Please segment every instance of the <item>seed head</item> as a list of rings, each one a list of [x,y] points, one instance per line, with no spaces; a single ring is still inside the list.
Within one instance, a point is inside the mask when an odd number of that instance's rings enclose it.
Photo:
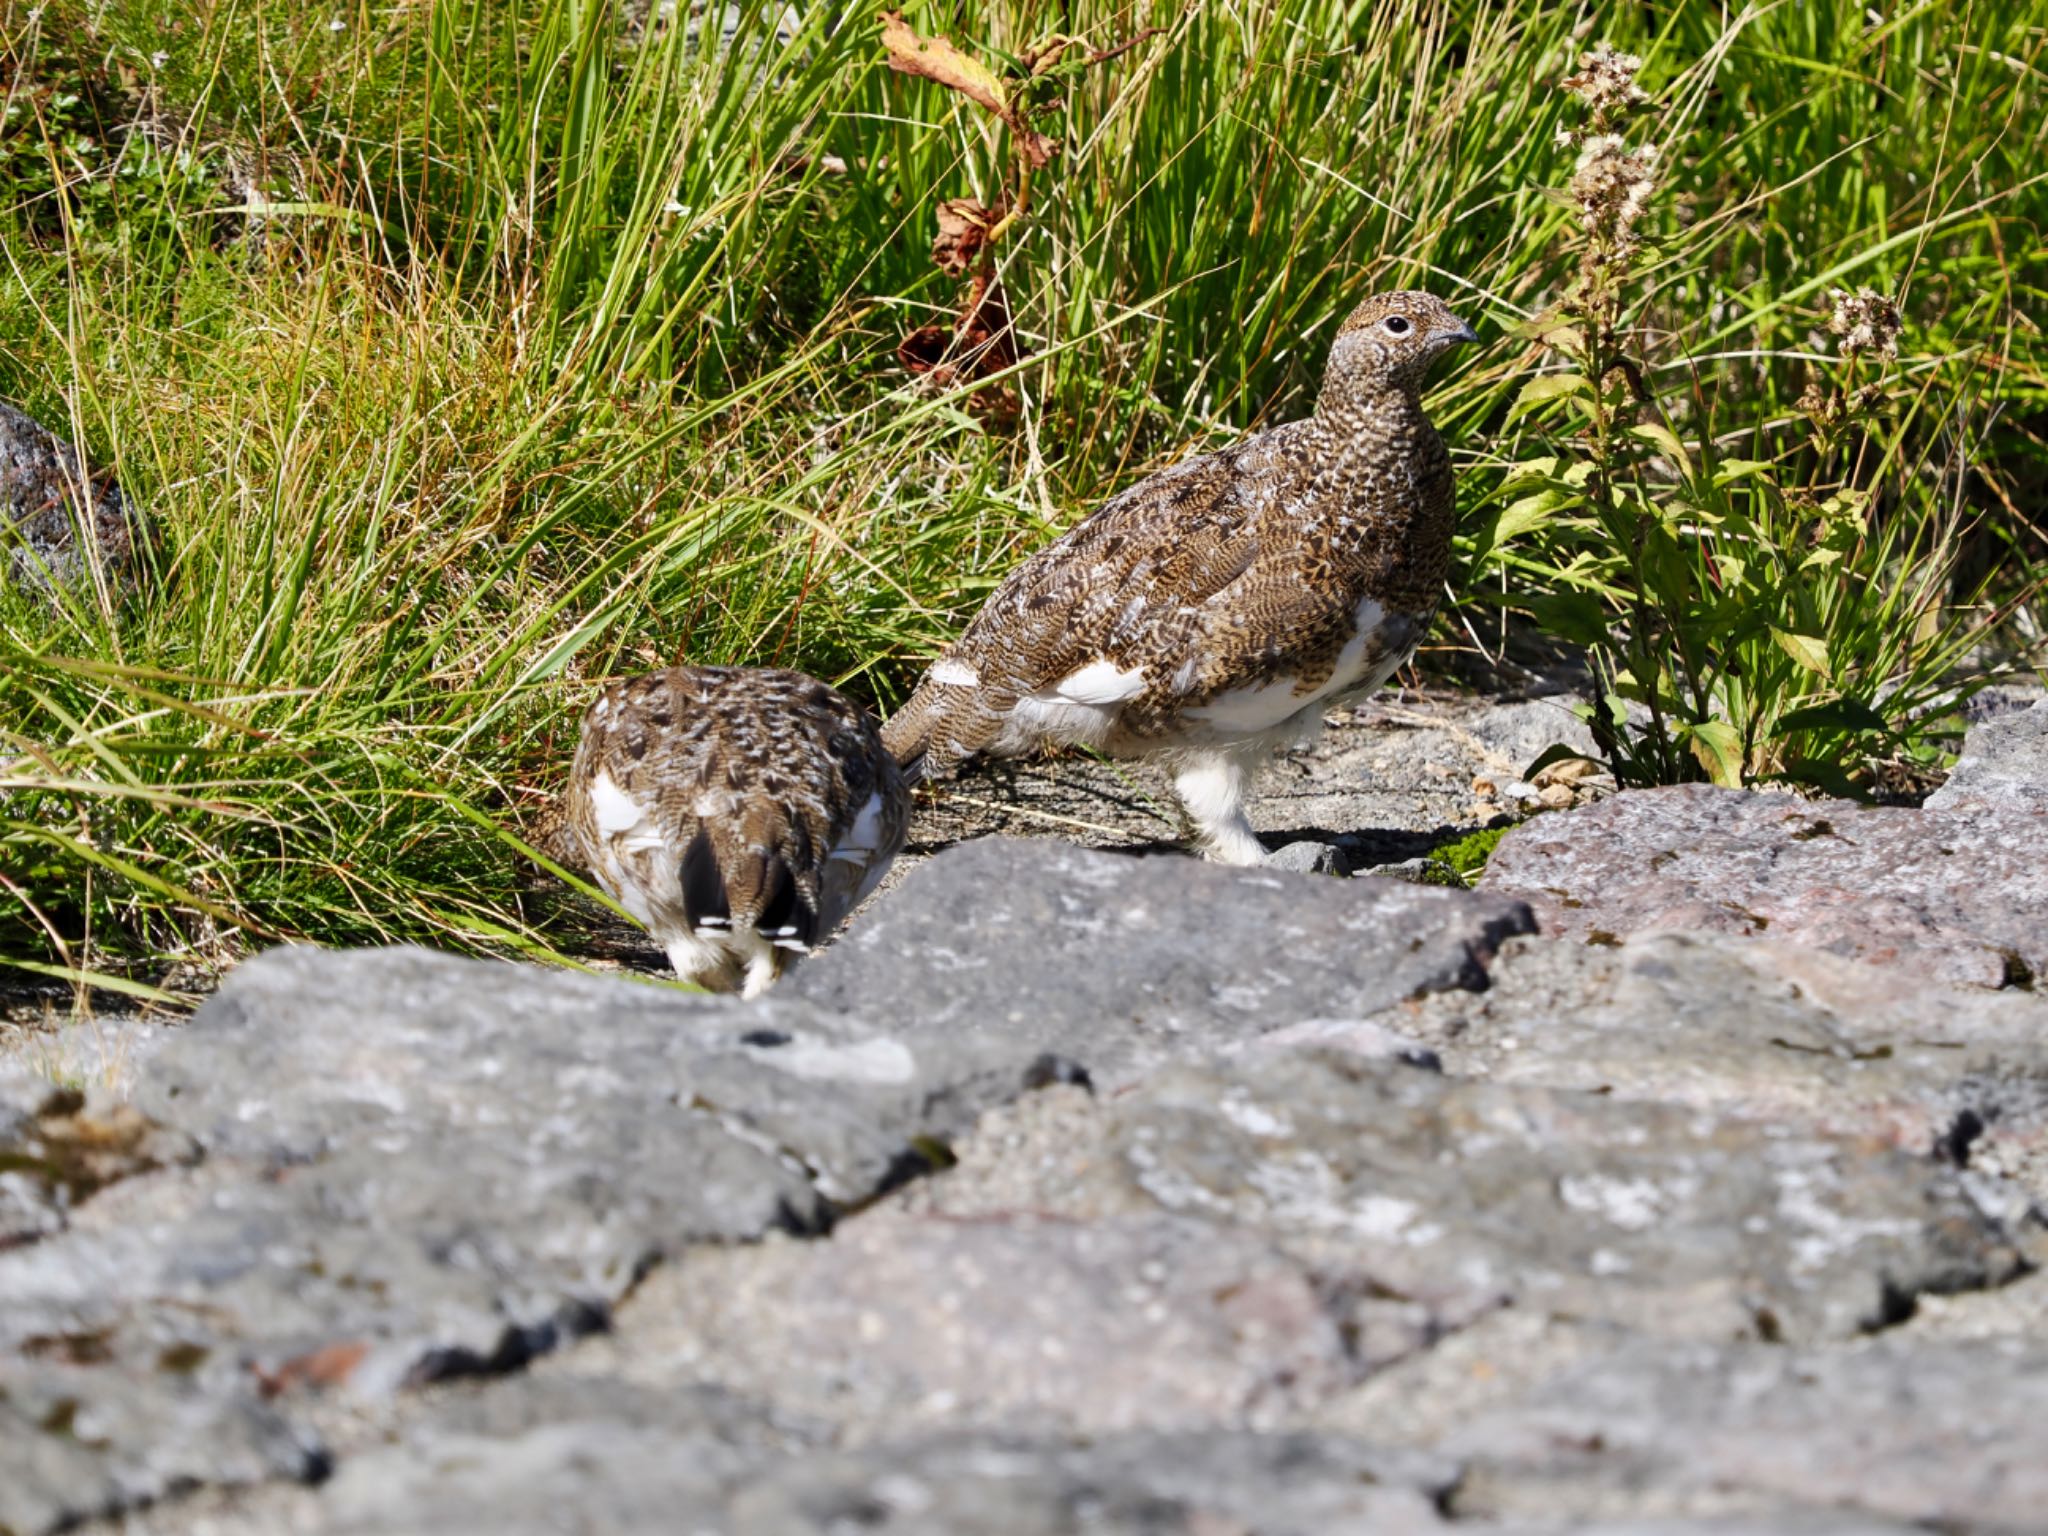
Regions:
[[[1868,354],[1888,361],[1897,357],[1897,341],[1903,325],[1901,314],[1894,300],[1868,288],[1861,288],[1853,295],[1843,290],[1832,290],[1830,295],[1833,306],[1829,329],[1840,338],[1839,353],[1846,358]]]
[[[1655,147],[1629,148],[1617,134],[1591,135],[1582,144],[1570,191],[1579,209],[1581,226],[1594,243],[1624,253],[1634,248],[1633,229],[1643,213],[1656,182]]]
[[[1609,44],[1601,43],[1592,51],[1581,56],[1579,72],[1561,81],[1562,88],[1576,94],[1591,110],[1597,120],[1603,122],[1649,102],[1650,97],[1635,81],[1642,64],[1640,57],[1616,51]]]

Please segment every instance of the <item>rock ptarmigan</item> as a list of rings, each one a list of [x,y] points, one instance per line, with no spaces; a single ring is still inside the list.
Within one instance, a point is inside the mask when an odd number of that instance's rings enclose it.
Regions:
[[[678,976],[710,988],[754,996],[766,990],[789,963],[828,935],[877,885],[903,844],[909,813],[905,780],[864,710],[831,687],[799,672],[766,669],[680,666],[612,685],[589,707],[562,803],[561,844],[585,863],[600,885],[662,943]]]
[[[1329,709],[1379,686],[1411,655],[1433,616],[1447,566],[1455,500],[1449,458],[1419,398],[1431,362],[1475,333],[1432,294],[1402,290],[1366,298],[1338,330],[1313,414],[1176,465],[1127,490],[1013,571],[884,728],[884,741],[913,781],[950,772],[976,757],[1011,757],[1082,744],[1118,757],[1165,757],[1206,857],[1244,865],[1265,856],[1243,810],[1247,780],[1275,747],[1309,736]]]

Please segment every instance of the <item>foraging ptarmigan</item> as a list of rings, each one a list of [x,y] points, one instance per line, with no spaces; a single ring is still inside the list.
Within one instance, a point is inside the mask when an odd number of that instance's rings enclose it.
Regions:
[[[878,884],[903,843],[909,815],[906,782],[865,711],[837,691],[805,674],[783,670],[680,666],[610,686],[589,708],[561,806],[565,839],[605,889],[663,945],[678,976],[714,989],[759,995],[791,961],[822,939]]]
[[[1078,744],[1120,757],[1163,756],[1177,767],[1176,787],[1209,858],[1254,864],[1265,854],[1242,809],[1247,779],[1273,748],[1311,732],[1330,708],[1382,684],[1413,651],[1435,611],[1448,559],[1454,503],[1449,457],[1420,404],[1428,367],[1449,346],[1478,339],[1469,327],[1429,293],[1401,291],[1366,298],[1338,330],[1313,414],[1172,467],[1127,490],[1015,570],[884,727],[884,742],[914,780],[947,772],[976,757],[1009,757]]]

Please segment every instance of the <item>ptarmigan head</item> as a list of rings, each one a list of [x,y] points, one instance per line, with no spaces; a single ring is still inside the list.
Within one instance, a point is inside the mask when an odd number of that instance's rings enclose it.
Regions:
[[[1390,392],[1418,395],[1433,361],[1454,345],[1478,342],[1477,334],[1441,300],[1425,291],[1401,290],[1372,295],[1359,304],[1344,321],[1331,348],[1323,386],[1323,399],[1367,399]]]

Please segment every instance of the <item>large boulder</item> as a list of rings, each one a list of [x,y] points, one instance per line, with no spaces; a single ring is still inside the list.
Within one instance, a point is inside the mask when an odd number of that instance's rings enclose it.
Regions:
[[[1984,1209],[1955,1169],[1862,1137],[1805,1132],[1746,1117],[1590,1094],[1461,1082],[1395,1062],[1306,1050],[1211,1067],[1167,1069],[1106,1100],[1063,1089],[987,1115],[953,1169],[818,1245],[779,1243],[703,1254],[649,1281],[632,1335],[585,1352],[645,1381],[712,1382],[868,1436],[878,1426],[977,1424],[1088,1432],[1284,1425],[1501,1306],[1552,1312],[1674,1338],[1849,1339],[1908,1317],[1919,1295],[1999,1286],[2026,1268],[2006,1222]]]
[[[780,1234],[808,1245],[903,1182],[940,1167],[985,1110],[1050,1085],[1113,1081],[1147,1063],[1216,1052],[1332,1014],[1354,1026],[1417,992],[1480,984],[1498,938],[1532,926],[1516,902],[998,843],[954,851],[881,909],[895,950],[835,951],[814,996],[793,987],[754,1003],[402,949],[346,953],[280,948],[252,961],[140,1062],[133,1102],[103,1116],[85,1096],[26,1080],[0,1092],[0,1135],[34,1154],[0,1191],[15,1246],[0,1251],[0,1395],[35,1412],[21,1435],[0,1435],[0,1526],[39,1532],[184,1485],[316,1476],[331,1456],[316,1403],[396,1413],[410,1386],[514,1371],[616,1321],[617,1306],[654,1270]],[[50,1161],[88,1133],[97,1136],[90,1161]],[[949,993],[938,981],[950,966],[979,981]]]

